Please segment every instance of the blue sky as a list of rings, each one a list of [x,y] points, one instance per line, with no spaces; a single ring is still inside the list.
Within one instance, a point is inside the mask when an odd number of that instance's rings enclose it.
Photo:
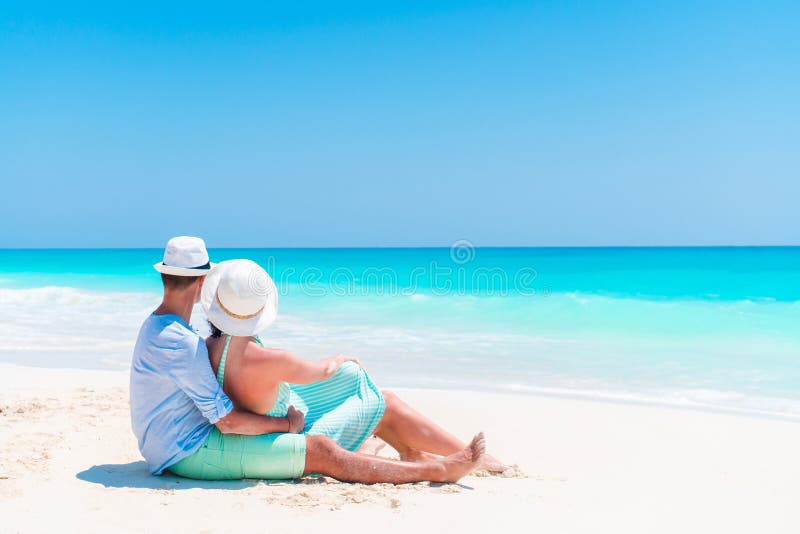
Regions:
[[[3,192],[0,247],[63,247],[160,246],[174,234],[202,235],[211,246],[445,246],[460,238],[482,245],[675,245],[800,244],[800,67],[800,8],[793,2],[404,2],[321,2],[133,3],[89,2],[0,4],[0,180]]]

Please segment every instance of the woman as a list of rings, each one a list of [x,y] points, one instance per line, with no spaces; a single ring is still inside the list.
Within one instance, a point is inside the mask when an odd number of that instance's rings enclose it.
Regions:
[[[201,300],[212,328],[212,334],[207,343],[211,364],[223,389],[237,407],[272,417],[299,416],[298,411],[304,415],[303,433],[310,436],[327,436],[347,451],[355,451],[373,434],[384,440],[398,451],[402,460],[425,461],[458,453],[468,446],[409,406],[389,391],[380,391],[372,382],[356,358],[339,355],[319,361],[304,360],[286,351],[264,347],[254,333],[262,331],[274,320],[277,313],[277,291],[269,275],[258,265],[248,260],[232,260],[221,264],[207,276]],[[504,468],[501,463],[485,455],[481,468],[498,471]]]

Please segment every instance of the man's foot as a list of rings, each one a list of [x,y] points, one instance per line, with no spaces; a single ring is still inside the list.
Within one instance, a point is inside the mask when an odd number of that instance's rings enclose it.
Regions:
[[[442,456],[424,451],[409,448],[406,451],[399,453],[400,460],[410,462],[421,462],[435,460],[441,460]],[[479,470],[492,474],[498,474],[503,473],[512,467],[502,462],[489,454],[484,454]]]
[[[443,482],[456,482],[479,467],[486,450],[486,440],[482,432],[475,436],[471,442],[461,451],[441,459],[445,472]]]

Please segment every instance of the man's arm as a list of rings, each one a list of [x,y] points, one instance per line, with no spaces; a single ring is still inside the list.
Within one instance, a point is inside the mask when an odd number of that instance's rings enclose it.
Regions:
[[[298,433],[302,431],[304,426],[304,415],[291,405],[286,417],[275,417],[259,415],[235,408],[224,417],[218,420],[215,425],[220,432],[224,434],[259,435],[273,433]]]
[[[215,425],[221,433],[226,434],[259,435],[273,433],[284,433],[289,432],[290,426],[288,417],[270,417],[256,414],[234,408],[231,412],[217,421]]]

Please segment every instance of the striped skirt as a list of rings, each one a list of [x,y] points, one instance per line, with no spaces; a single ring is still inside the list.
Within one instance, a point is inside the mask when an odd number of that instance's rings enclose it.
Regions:
[[[364,369],[353,362],[345,362],[330,379],[315,383],[300,385],[282,383],[280,387],[277,402],[267,415],[279,417],[285,416],[290,404],[305,414],[305,427],[303,433],[309,435],[323,435],[332,439],[345,449],[355,451],[371,436],[383,416],[385,409],[385,401],[381,393],[371,380]]]

